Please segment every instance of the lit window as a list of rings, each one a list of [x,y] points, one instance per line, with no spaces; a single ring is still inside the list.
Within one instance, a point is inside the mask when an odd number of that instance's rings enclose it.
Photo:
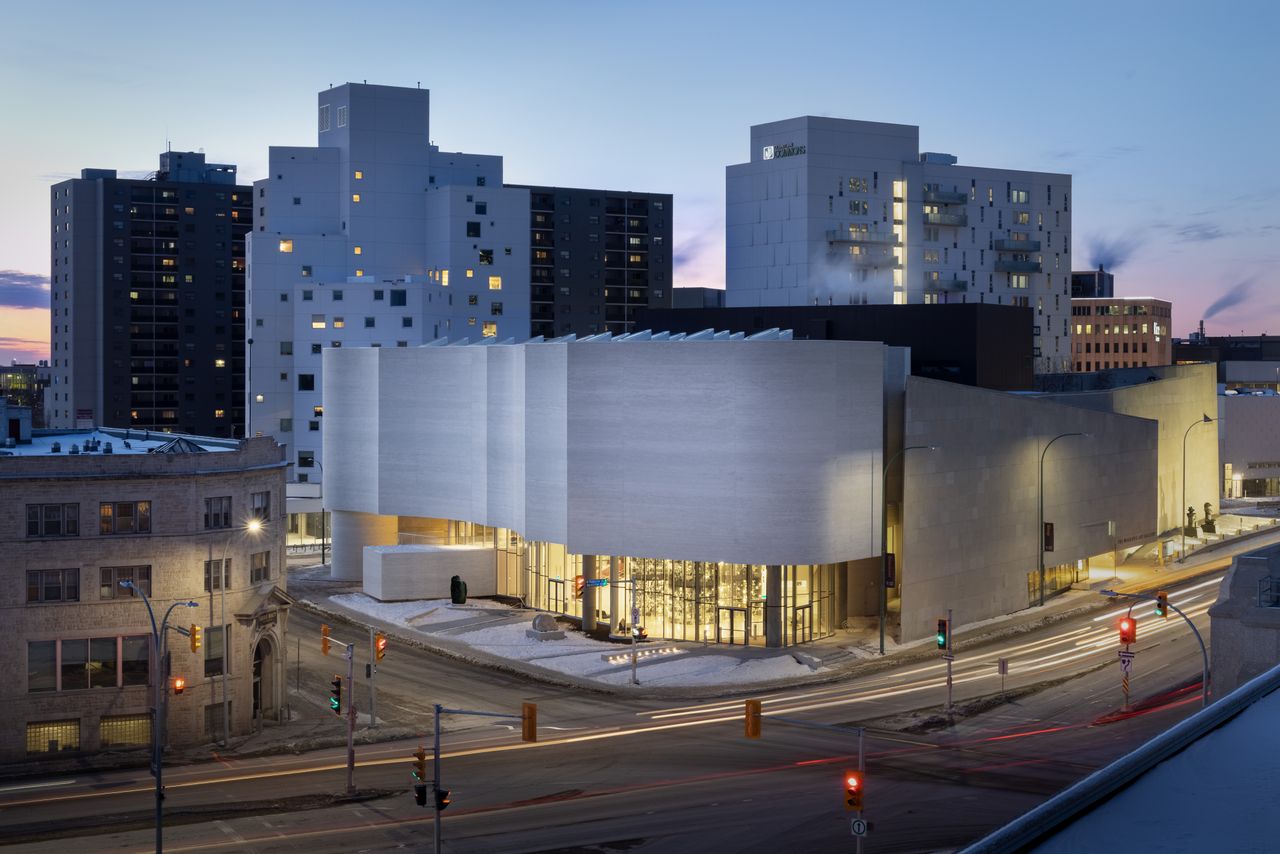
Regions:
[[[362,247],[357,245],[353,247],[353,254],[358,255],[362,255]]]
[[[293,253],[293,240],[289,239],[281,239],[279,242],[279,252],[284,253]]]
[[[139,293],[136,291],[130,291],[130,300],[139,300]]]
[[[312,315],[311,328],[316,329],[323,329],[327,328],[326,318],[322,313],[317,315]]]
[[[361,200],[360,194],[356,193],[352,195],[352,203],[359,203]]]
[[[264,403],[264,395],[260,393],[255,395],[255,402],[260,403]]]
[[[333,323],[334,328],[345,328],[345,321],[344,317],[339,316],[335,316]]]
[[[441,270],[441,285],[447,287],[449,284],[449,270]]]
[[[214,414],[214,418],[220,419],[225,417],[225,409],[215,409]]]
[[[214,360],[215,368],[225,368],[226,364],[225,359],[219,358]]]
[[[482,332],[482,337],[496,337],[497,333],[497,322],[488,321],[483,323]]]
[[[363,180],[363,172],[357,169],[354,173],[354,178],[357,180]]]
[[[490,290],[501,290],[502,284],[501,276],[490,276],[488,280]]]
[[[474,275],[474,270],[469,268],[468,267],[465,274],[467,278],[472,278]]]

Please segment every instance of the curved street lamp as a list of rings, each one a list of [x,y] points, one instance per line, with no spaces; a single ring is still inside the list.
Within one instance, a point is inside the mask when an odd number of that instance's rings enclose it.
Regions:
[[[155,780],[155,849],[158,854],[162,853],[163,789],[162,777],[164,734],[167,711],[167,698],[169,671],[167,645],[165,641],[169,618],[175,607],[198,608],[200,603],[192,601],[171,603],[159,627],[157,627],[152,606],[145,592],[129,578],[118,581],[121,587],[132,591],[141,596],[151,622],[154,648],[156,652],[157,670],[154,681],[155,687],[155,701],[152,724],[152,761]]]
[[[1039,568],[1040,606],[1044,606],[1046,597],[1045,590],[1046,573],[1044,557],[1045,551],[1044,494],[1044,460],[1048,450],[1058,439],[1075,436],[1091,437],[1091,433],[1083,432],[1069,432],[1055,436],[1045,445],[1040,454],[1039,459],[1038,490],[1039,495],[1038,556]]]
[[[1218,420],[1207,415],[1207,413],[1202,413],[1202,418],[1192,423],[1185,431],[1182,447],[1182,478],[1181,507],[1179,508],[1178,519],[1182,521],[1183,510],[1186,506],[1186,482],[1187,478],[1186,459],[1186,446],[1189,433],[1194,427],[1200,424],[1211,423]],[[1181,547],[1179,557],[1180,561],[1185,560],[1186,554],[1186,534],[1187,524],[1181,523]]]
[[[882,539],[881,543],[882,551],[882,577],[880,585],[879,606],[879,649],[880,655],[885,655],[885,632],[887,613],[888,556],[887,547],[888,524],[887,515],[887,474],[893,463],[908,450],[918,449],[937,450],[938,446],[928,445],[914,445],[904,447],[891,456],[884,466],[882,472]]]

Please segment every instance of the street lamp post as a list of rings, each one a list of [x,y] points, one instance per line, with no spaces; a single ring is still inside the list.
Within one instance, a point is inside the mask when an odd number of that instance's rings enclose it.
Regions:
[[[1181,545],[1179,560],[1185,560],[1186,552],[1186,531],[1187,525],[1182,519],[1183,510],[1186,506],[1186,482],[1187,478],[1186,457],[1186,445],[1190,430],[1201,423],[1210,423],[1217,420],[1202,412],[1202,418],[1191,424],[1184,433],[1182,448],[1182,480],[1181,503],[1178,515],[1181,531]]]
[[[152,727],[152,769],[155,780],[155,851],[161,854],[163,846],[163,780],[162,775],[165,721],[167,712],[168,654],[165,639],[169,618],[174,608],[181,606],[194,608],[198,607],[198,603],[193,601],[171,603],[158,629],[153,610],[147,595],[129,579],[119,581],[120,586],[141,596],[148,613],[152,628],[153,646],[156,651],[157,667]]]
[[[1045,455],[1053,443],[1062,438],[1074,436],[1091,436],[1087,432],[1068,432],[1056,436],[1047,443],[1042,450],[1039,457],[1038,484],[1038,500],[1039,514],[1038,535],[1038,560],[1039,568],[1040,606],[1044,606],[1046,597],[1045,590],[1046,575],[1044,558],[1045,552],[1044,495],[1044,477],[1043,472]]]
[[[230,660],[229,645],[226,629],[226,589],[229,577],[225,564],[229,553],[229,547],[238,534],[249,533],[255,534],[262,529],[262,520],[255,517],[248,520],[242,528],[231,531],[226,540],[221,561],[218,567],[220,598],[220,617],[219,634],[222,646],[222,662],[220,680],[222,699],[223,736],[222,747],[229,745],[229,702],[227,681]]]
[[[882,539],[881,543],[882,555],[882,577],[880,585],[879,606],[879,649],[880,655],[885,655],[885,632],[887,612],[888,557],[887,546],[888,525],[887,514],[887,475],[893,463],[908,450],[919,449],[936,450],[938,446],[926,445],[914,445],[904,447],[891,456],[884,466],[882,472]]]

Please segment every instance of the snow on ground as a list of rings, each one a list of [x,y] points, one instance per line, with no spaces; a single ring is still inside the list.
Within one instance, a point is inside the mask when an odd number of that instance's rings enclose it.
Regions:
[[[362,593],[349,593],[329,596],[333,603],[383,621],[409,627],[421,626],[425,624],[453,622],[475,618],[489,611],[513,611],[511,607],[499,602],[472,600],[462,605],[455,605],[448,599],[403,601],[399,602],[382,602]]]
[[[477,626],[472,630],[451,635],[451,640],[460,641],[481,652],[514,661],[524,661],[556,672],[613,684],[627,684],[630,680],[629,660],[621,665],[607,662],[601,656],[630,652],[630,645],[598,641],[568,630],[564,639],[541,641],[526,636],[535,612],[523,611],[492,601],[472,601],[459,607],[446,600],[427,600],[383,603],[360,592],[330,596],[332,603],[382,621],[417,630],[432,623],[447,629],[446,624],[485,616],[485,612],[506,611],[514,621]],[[706,686],[751,683],[809,675],[814,671],[783,651],[766,658],[753,656],[745,660],[738,654],[694,648],[640,661],[637,674],[641,684],[669,686]],[[680,646],[658,640],[640,644],[639,649]]]

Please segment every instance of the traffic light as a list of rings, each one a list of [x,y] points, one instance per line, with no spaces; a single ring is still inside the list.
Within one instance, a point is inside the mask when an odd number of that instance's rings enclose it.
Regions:
[[[418,783],[413,786],[416,804],[420,806],[426,806],[427,802],[427,795],[426,797],[427,788],[424,783]]]
[[[185,677],[179,676],[175,676],[172,680],[174,695],[181,695],[184,691],[186,682]]]
[[[745,715],[744,719],[745,737],[750,738],[761,738],[761,701],[757,700],[745,700]]]
[[[200,649],[202,645],[202,639],[201,628],[197,625],[191,625],[189,629],[189,634],[190,648],[192,653],[197,653]]]
[[[442,811],[450,805],[451,801],[451,792],[446,789],[437,789],[434,790],[436,809],[438,811]]]
[[[326,624],[321,624],[321,635],[322,633],[321,646],[322,654],[326,656],[329,655],[331,642],[330,641],[330,627]]]
[[[1169,609],[1168,596],[1167,592],[1162,590],[1157,592],[1156,597],[1155,616],[1168,619],[1169,613]]]
[[[331,683],[331,689],[329,702],[331,710],[339,716],[341,712],[342,678],[335,674],[333,681]]]
[[[858,770],[850,770],[845,772],[843,778],[845,803],[847,811],[856,811],[861,812],[863,808],[864,780],[863,772]]]
[[[1137,620],[1129,616],[1124,616],[1119,622],[1119,639],[1121,644],[1129,645],[1136,642]]]
[[[578,598],[582,598],[584,588],[585,588],[585,575],[576,575],[574,579],[574,586],[575,596]]]
[[[414,755],[415,759],[412,773],[416,781],[420,782],[425,782],[426,768],[426,754],[424,748],[420,745],[417,751]]]
[[[388,643],[386,636],[382,633],[375,634],[375,657],[377,661],[381,661],[385,655]]]
[[[522,703],[522,741],[527,742],[537,742],[537,707],[535,703]]]
[[[944,650],[949,648],[949,621],[946,619],[939,619],[937,622],[937,634],[936,638],[938,650]]]

